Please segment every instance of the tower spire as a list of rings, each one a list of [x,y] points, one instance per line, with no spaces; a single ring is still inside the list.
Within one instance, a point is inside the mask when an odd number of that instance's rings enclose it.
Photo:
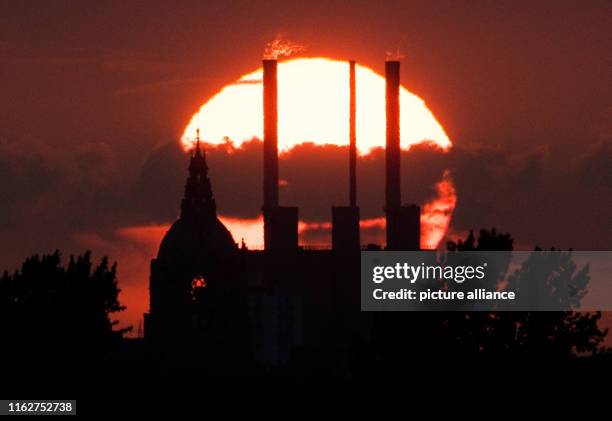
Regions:
[[[194,218],[216,217],[216,206],[212,191],[212,187],[208,174],[208,169],[205,149],[200,146],[200,131],[198,127],[197,131],[195,151],[190,159],[189,172],[185,187],[185,193],[181,205],[181,218]]]
[[[195,155],[197,155],[201,154],[200,149],[200,130],[198,127],[196,130],[196,140]]]

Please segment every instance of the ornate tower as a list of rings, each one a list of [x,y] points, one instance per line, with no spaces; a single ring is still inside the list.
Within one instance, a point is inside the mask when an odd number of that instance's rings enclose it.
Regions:
[[[226,342],[236,337],[227,334],[229,326],[239,326],[237,319],[241,317],[238,305],[242,306],[242,294],[241,274],[237,269],[237,246],[228,230],[218,218],[204,149],[201,144],[198,130],[195,149],[191,155],[179,217],[167,232],[161,242],[157,257],[151,261],[150,289],[150,311],[145,316],[145,338],[163,348],[173,347],[177,350],[192,349],[195,342],[208,349],[213,337],[218,338],[214,341],[216,348],[230,346]]]
[[[180,219],[203,219],[216,217],[216,204],[213,196],[211,184],[208,174],[208,168],[206,160],[206,153],[201,151],[200,142],[199,130],[198,128],[195,151],[190,160],[189,171],[189,176],[186,181],[184,197],[181,203]]]

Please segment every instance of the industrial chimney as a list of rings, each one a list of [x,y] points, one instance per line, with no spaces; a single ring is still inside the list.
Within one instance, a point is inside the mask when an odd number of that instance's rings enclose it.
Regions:
[[[351,60],[349,63],[349,87],[350,91],[349,102],[349,206],[338,206],[332,207],[332,249],[337,250],[359,250],[360,246],[359,217],[359,208],[356,204],[356,86],[355,61]]]
[[[386,189],[385,204],[387,211],[399,208],[401,204],[400,165],[400,131],[399,116],[400,108],[399,97],[400,75],[400,61],[386,61],[385,66],[386,88]],[[389,228],[387,228],[387,239],[389,242]]]
[[[263,208],[270,208],[278,206],[279,202],[278,186],[279,182],[278,175],[278,108],[277,75],[277,60],[263,60],[263,105],[264,131],[263,135],[264,149],[264,184],[263,189],[264,199]]]
[[[356,207],[356,72],[355,61],[351,60],[349,63],[349,86],[350,90],[349,105],[349,176],[350,182],[349,195],[350,207]]]
[[[401,201],[400,138],[400,61],[386,61],[385,66],[386,88],[386,155],[385,202],[387,250],[420,250],[420,208],[413,204],[402,206]]]
[[[277,250],[298,249],[298,207],[279,207],[278,130],[278,96],[277,73],[277,60],[265,59],[263,63],[263,118],[264,122],[263,145],[264,164],[263,191],[264,243],[265,250]]]

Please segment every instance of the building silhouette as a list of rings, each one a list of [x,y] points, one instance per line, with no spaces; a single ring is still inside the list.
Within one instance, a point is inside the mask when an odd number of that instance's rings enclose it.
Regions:
[[[349,205],[332,207],[332,248],[327,250],[314,250],[300,247],[298,241],[298,207],[279,205],[277,113],[277,60],[263,60],[264,131],[263,160],[264,166],[263,189],[264,250],[250,250],[244,245],[238,246],[229,231],[218,218],[204,150],[198,137],[192,154],[179,217],[163,238],[156,258],[151,261],[150,290],[150,310],[145,315],[145,339],[152,349],[171,358],[195,358],[212,368],[229,368],[247,364],[274,366],[286,364],[297,349],[324,350],[327,356],[340,358],[354,340],[368,335],[370,320],[366,313],[360,313],[360,260],[359,209],[356,196],[355,63],[349,62],[350,85]],[[386,101],[387,131],[386,154],[386,213],[387,250],[418,250],[420,238],[420,208],[415,205],[402,205],[400,194],[399,61],[387,61],[386,66]]]

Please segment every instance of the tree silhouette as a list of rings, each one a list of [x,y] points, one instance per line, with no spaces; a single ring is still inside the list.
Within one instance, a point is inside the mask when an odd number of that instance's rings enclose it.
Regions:
[[[447,242],[447,250],[452,251],[513,251],[513,240],[509,234],[498,233],[494,227],[490,231],[485,229],[480,231],[478,239],[474,236],[473,230],[470,230],[466,239],[464,240],[459,239],[457,242],[451,241]]]
[[[575,351],[583,353],[596,353],[608,331],[598,329],[597,323],[601,316],[600,311],[593,314],[570,311],[578,308],[581,300],[586,294],[590,277],[588,264],[579,269],[573,260],[571,251],[565,252],[553,249],[546,251],[536,248],[518,270],[508,277],[508,283],[515,289],[531,289],[530,297],[537,297],[540,308],[567,308],[567,311],[518,312],[509,314],[504,317],[513,316],[514,333],[515,337],[514,347],[524,352],[561,356],[572,355]],[[544,290],[535,291],[536,287]]]
[[[550,357],[573,358],[577,352],[594,354],[599,348],[607,332],[598,328],[597,323],[601,316],[600,312],[592,314],[567,311],[550,311],[530,312],[495,312],[471,313],[460,315],[449,315],[449,320],[457,319],[462,321],[454,325],[453,334],[458,338],[462,335],[468,335],[480,352],[509,352],[532,356],[538,355]],[[513,288],[533,289],[529,297],[539,297],[542,308],[552,308],[567,307],[568,310],[577,308],[586,291],[589,280],[588,265],[578,270],[571,257],[571,253],[552,249],[547,253],[536,247],[520,268],[508,276],[508,282]],[[447,247],[449,251],[512,251],[513,241],[510,235],[499,233],[493,228],[491,231],[481,230],[477,241],[471,230],[466,240],[448,243]],[[511,253],[498,269],[497,279],[507,272]],[[536,294],[534,288],[545,289]]]
[[[115,329],[118,322],[112,319],[112,315],[125,309],[119,302],[118,297],[120,290],[117,285],[116,272],[116,263],[110,266],[107,257],[103,258],[97,266],[93,267],[90,251],[75,258],[71,257],[67,267],[62,267],[60,253],[56,252],[49,255],[35,255],[26,259],[20,270],[10,276],[6,271],[0,280],[0,329],[4,345],[0,352],[4,358],[15,360],[43,363],[50,360],[60,360],[91,359],[106,355],[118,345],[124,333],[132,328]]]
[[[456,311],[452,312],[381,312],[376,314],[373,323],[372,340],[370,346],[362,345],[354,351],[353,367],[362,372],[372,372],[372,365],[367,361],[377,361],[378,366],[388,365],[396,368],[409,359],[420,361],[449,361],[449,355],[472,359],[489,356],[524,357],[530,359],[541,356],[550,359],[573,359],[580,353],[596,354],[608,330],[600,330],[597,324],[601,313],[589,314],[567,311],[543,312],[474,312]],[[588,268],[578,269],[571,258],[571,253],[557,253],[553,256],[542,255],[537,248],[530,260],[510,276],[510,282],[533,283],[536,279],[548,289],[550,300],[559,300],[558,287],[560,282],[573,286],[574,294],[567,303],[569,307],[580,300],[588,283]],[[447,248],[450,254],[455,251],[507,251],[508,255],[496,268],[488,267],[487,272],[496,271],[499,280],[508,273],[514,241],[510,235],[492,230],[480,230],[477,238],[471,230],[466,239],[448,243]],[[535,266],[540,268],[538,273],[532,272]],[[562,273],[562,279],[552,275]]]

